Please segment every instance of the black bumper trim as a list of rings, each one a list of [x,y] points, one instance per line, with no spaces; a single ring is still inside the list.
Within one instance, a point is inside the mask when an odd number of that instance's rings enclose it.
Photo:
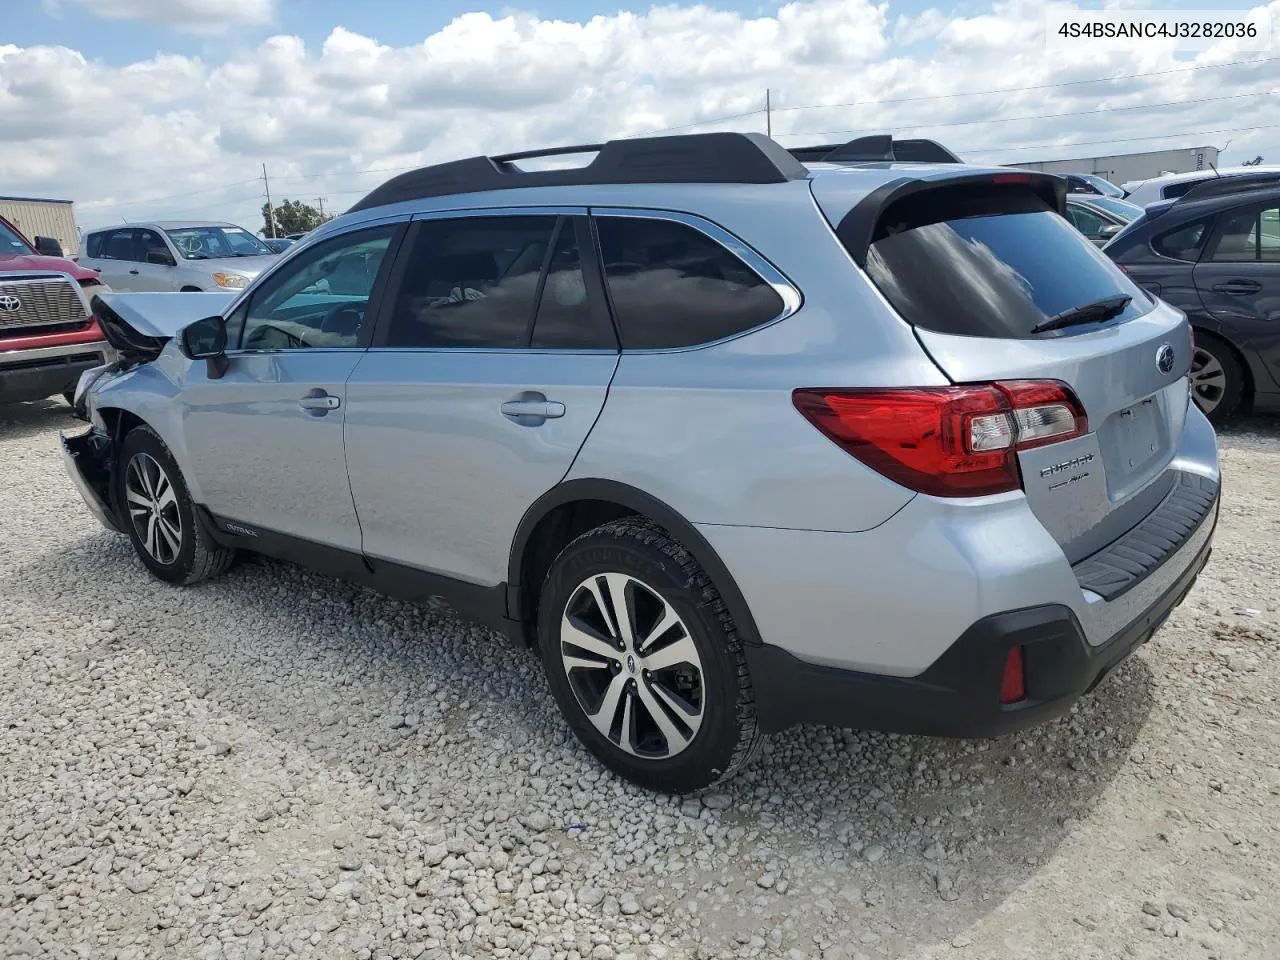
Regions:
[[[1064,714],[1079,697],[1090,691],[1138,646],[1146,642],[1187,594],[1211,554],[1211,535],[1179,578],[1146,611],[1102,645],[1090,646],[1073,612],[1066,605],[1052,604],[994,614],[976,622],[932,665],[918,677],[902,678],[840,669],[809,663],[774,645],[744,646],[756,695],[756,718],[765,732],[774,732],[802,723],[944,737],[990,737],[1016,731]],[[1011,705],[1000,704],[1001,681],[1009,649],[1023,646],[1027,699]]]

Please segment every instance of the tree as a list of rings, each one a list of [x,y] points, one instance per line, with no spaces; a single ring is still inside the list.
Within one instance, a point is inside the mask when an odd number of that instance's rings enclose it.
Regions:
[[[281,236],[309,232],[333,217],[324,215],[316,208],[301,201],[285,199],[273,206],[275,227],[274,236]],[[268,205],[264,203],[262,209],[264,236],[272,236],[271,222],[268,216]]]
[[[1257,155],[1254,160],[1250,161],[1243,161],[1241,166],[1256,166],[1261,164],[1263,160],[1263,156]]]

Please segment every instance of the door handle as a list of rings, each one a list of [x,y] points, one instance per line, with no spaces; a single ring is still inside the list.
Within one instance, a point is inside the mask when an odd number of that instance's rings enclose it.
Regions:
[[[132,269],[128,272],[132,275],[138,275],[139,271],[136,269]]]
[[[298,406],[302,409],[309,412],[324,412],[340,408],[340,398],[326,393],[307,395],[298,401]]]
[[[520,399],[506,401],[501,404],[500,410],[503,415],[524,425],[535,425],[548,419],[564,417],[566,411],[565,404],[548,400],[542,394],[530,392],[522,395]]]
[[[1234,279],[1214,285],[1213,291],[1229,295],[1243,296],[1258,292],[1261,288],[1261,283],[1248,279]]]

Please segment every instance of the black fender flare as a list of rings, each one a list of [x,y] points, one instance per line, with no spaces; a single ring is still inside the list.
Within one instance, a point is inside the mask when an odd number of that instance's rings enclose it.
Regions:
[[[546,492],[527,509],[517,528],[510,555],[508,578],[508,617],[521,620],[525,607],[521,598],[522,566],[527,546],[538,524],[556,508],[575,501],[602,501],[616,504],[651,520],[665,529],[689,551],[705,571],[720,594],[734,620],[740,638],[746,643],[757,645],[762,642],[748,605],[731,573],[708,542],[692,524],[667,504],[637,488],[617,481],[594,478],[582,478],[564,482]]]

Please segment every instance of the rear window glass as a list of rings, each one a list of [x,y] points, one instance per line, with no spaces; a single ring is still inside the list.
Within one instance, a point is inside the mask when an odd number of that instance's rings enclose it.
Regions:
[[[1151,245],[1154,251],[1161,256],[1184,261],[1197,261],[1211,232],[1212,219],[1204,219],[1185,224],[1175,229],[1164,232],[1153,239]]]
[[[1033,327],[1052,317],[1105,298],[1126,295],[1134,298],[1117,319],[1121,322],[1149,311],[1151,300],[1063,218],[1030,191],[1005,189],[979,195],[970,188],[959,190],[933,190],[890,206],[881,218],[865,264],[869,276],[903,318],[914,325],[947,334],[1010,339],[1029,338]],[[1090,329],[1084,326],[1039,336],[1068,335]]]

